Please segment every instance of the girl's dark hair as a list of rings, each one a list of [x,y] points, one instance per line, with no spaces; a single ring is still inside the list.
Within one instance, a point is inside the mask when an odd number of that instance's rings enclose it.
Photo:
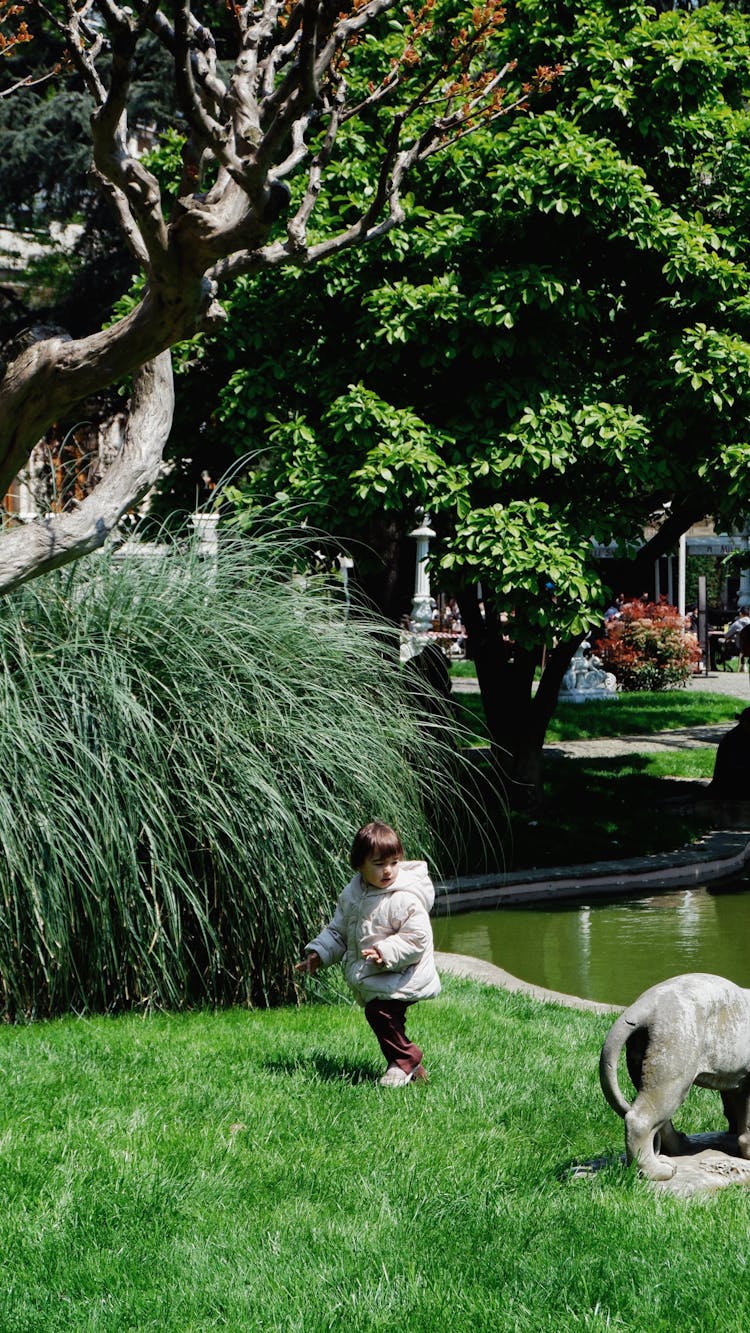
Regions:
[[[358,870],[367,858],[390,857],[404,858],[404,849],[400,838],[393,828],[381,822],[373,821],[360,828],[355,836],[350,855],[350,863],[353,869]]]

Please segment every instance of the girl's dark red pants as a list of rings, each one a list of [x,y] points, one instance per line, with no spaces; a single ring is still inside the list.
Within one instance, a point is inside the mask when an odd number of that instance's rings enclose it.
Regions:
[[[376,998],[369,1001],[365,1006],[365,1016],[375,1035],[388,1065],[395,1065],[409,1074],[421,1064],[423,1054],[419,1047],[408,1039],[405,1032],[406,1013],[410,1003],[404,1001]]]

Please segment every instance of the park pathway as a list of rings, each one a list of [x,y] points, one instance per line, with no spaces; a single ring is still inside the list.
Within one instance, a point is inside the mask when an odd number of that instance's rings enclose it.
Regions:
[[[591,758],[620,757],[636,754],[682,751],[688,749],[716,745],[733,725],[732,720],[724,723],[695,726],[647,734],[615,737],[589,738],[580,740],[558,741],[544,746],[545,753],[573,758]]]

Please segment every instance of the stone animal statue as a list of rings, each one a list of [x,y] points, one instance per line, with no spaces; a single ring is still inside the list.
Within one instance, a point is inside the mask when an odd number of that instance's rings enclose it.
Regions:
[[[693,1085],[719,1089],[730,1132],[737,1134],[740,1156],[750,1160],[750,991],[714,974],[692,973],[673,977],[648,989],[616,1019],[605,1040],[600,1057],[600,1081],[606,1101],[625,1120],[626,1160],[637,1162],[642,1175],[654,1180],[668,1180],[674,1175],[677,1166],[661,1153],[676,1155],[690,1146],[687,1137],[675,1130],[671,1120]],[[628,1071],[637,1093],[632,1105],[625,1098],[618,1084],[617,1063],[624,1044]]]

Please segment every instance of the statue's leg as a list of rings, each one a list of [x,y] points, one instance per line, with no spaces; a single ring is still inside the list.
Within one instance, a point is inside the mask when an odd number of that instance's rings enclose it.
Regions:
[[[739,1133],[738,1126],[738,1096],[740,1093],[740,1089],[733,1089],[729,1090],[721,1090],[720,1093],[725,1117],[727,1121],[728,1129],[730,1133]]]
[[[674,1128],[671,1120],[667,1120],[660,1127],[659,1134],[661,1145],[661,1150],[671,1156],[683,1154],[690,1149],[690,1141],[688,1136]]]
[[[737,1133],[739,1151],[741,1156],[746,1159],[750,1159],[750,1079],[745,1079],[739,1088],[721,1092],[722,1101],[730,1132]]]
[[[672,1117],[684,1100],[693,1080],[682,1078],[656,1087],[641,1090],[625,1116],[626,1155],[628,1161],[636,1161],[643,1176],[656,1180],[668,1180],[674,1175],[677,1166],[668,1159],[655,1151],[655,1139],[657,1132],[667,1128],[667,1141],[676,1134],[671,1125]]]

